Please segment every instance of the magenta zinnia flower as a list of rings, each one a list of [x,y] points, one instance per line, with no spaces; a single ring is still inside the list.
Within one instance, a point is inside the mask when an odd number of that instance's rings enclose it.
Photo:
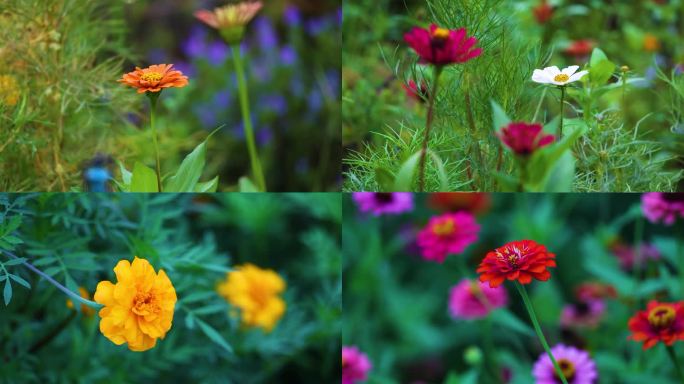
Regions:
[[[555,140],[555,136],[550,134],[545,134],[542,132],[543,128],[540,124],[529,124],[522,122],[511,123],[507,126],[502,128],[498,136],[503,143],[517,154],[525,156],[530,155],[535,151],[540,148],[550,144]]]
[[[575,347],[559,344],[550,350],[569,384],[594,384],[599,376],[594,362],[590,357],[588,353]],[[547,353],[542,353],[533,368],[533,375],[535,379],[535,384],[557,384],[561,382],[557,376],[550,358]]]
[[[342,384],[354,384],[366,380],[369,372],[373,366],[367,356],[363,353],[355,346],[342,346]]]
[[[596,299],[592,300],[581,301],[577,303],[569,304],[564,306],[561,313],[561,325],[565,327],[574,328],[582,328],[580,327],[595,328],[599,323],[605,313],[605,303],[603,300]]]
[[[441,263],[450,254],[457,254],[461,253],[471,244],[477,241],[480,228],[473,215],[467,212],[457,212],[455,213],[446,213],[439,216],[432,217],[429,221],[428,225],[420,231],[417,237],[417,244],[424,259]]]
[[[473,48],[477,42],[476,38],[467,36],[466,28],[461,28],[457,30],[452,30],[438,27],[433,23],[429,29],[415,27],[408,33],[404,34],[404,40],[420,57],[422,63],[429,63],[440,66],[458,63],[464,63],[482,54],[482,48]]]
[[[679,216],[680,219],[684,217],[684,193],[669,193],[653,192],[643,194],[641,199],[642,201],[642,209],[645,216],[648,220],[654,223],[662,222],[666,225],[672,225]]]
[[[507,296],[505,288],[501,287],[491,288],[488,284],[468,279],[464,279],[451,289],[449,300],[449,311],[454,318],[473,319],[481,318],[486,316],[494,309],[505,306],[507,301]]]
[[[622,267],[627,270],[631,270],[635,265],[637,261],[637,256],[636,247],[627,245],[620,242],[618,242],[611,246],[611,251],[618,259]],[[661,257],[660,251],[654,246],[650,244],[642,244],[640,248],[641,249],[640,253],[639,264],[645,265],[647,260],[651,260],[655,261],[660,259]]]
[[[370,212],[377,216],[383,214],[397,214],[408,211],[413,210],[413,197],[412,193],[401,192],[387,193],[363,192],[355,192],[352,196],[359,208],[360,212]]]

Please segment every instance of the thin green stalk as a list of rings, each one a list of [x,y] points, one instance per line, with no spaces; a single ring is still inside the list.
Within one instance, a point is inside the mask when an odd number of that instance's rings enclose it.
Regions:
[[[684,384],[684,374],[682,368],[679,363],[677,359],[677,357],[673,347],[671,346],[667,346],[666,344],[666,349],[668,353],[669,358],[670,358],[674,366],[677,373],[678,377],[682,384]]]
[[[233,44],[231,47],[233,60],[237,78],[241,110],[244,126],[246,139],[249,153],[252,172],[256,180],[257,185],[260,191],[265,192],[266,186],[260,161],[256,148],[250,109],[247,85],[244,72],[243,63],[240,51],[239,44]]]
[[[32,271],[36,273],[45,279],[68,296],[73,300],[97,309],[101,308],[103,306],[100,304],[83,298],[79,295],[71,291],[58,282],[48,275],[36,268],[36,267],[25,261],[21,263],[26,267]],[[19,257],[8,251],[4,250],[3,252],[11,258],[18,259]]]
[[[538,104],[533,117],[532,120],[532,122],[536,122],[542,105],[545,98],[548,87],[544,87],[542,91],[542,95],[541,96]]]
[[[430,131],[432,125],[434,104],[439,82],[439,78],[442,72],[442,66],[435,66],[434,68],[433,85],[429,97],[425,131],[420,158],[419,169],[419,192],[423,192],[424,190],[425,167]]]
[[[553,355],[539,324],[533,307],[530,299],[523,285],[518,282],[515,282],[516,287],[523,299],[523,301],[533,324],[533,326],[541,343],[550,359],[558,376],[561,380],[563,384],[568,384],[568,383],[554,356]]]
[[[562,140],[563,128],[564,107],[565,91],[565,86],[561,86],[560,89],[561,89],[560,108],[560,120],[558,136],[558,140]]]
[[[158,192],[163,192],[162,187],[161,176],[160,159],[157,134],[155,122],[157,101],[160,93],[148,93],[148,98],[149,96],[151,106],[150,109],[150,122],[155,152],[156,162],[156,170],[157,178]]]

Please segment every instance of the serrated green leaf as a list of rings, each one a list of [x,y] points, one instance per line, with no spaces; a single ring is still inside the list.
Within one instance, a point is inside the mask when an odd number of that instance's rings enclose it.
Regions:
[[[9,266],[21,264],[25,261],[26,261],[26,259],[22,257],[14,259],[12,259],[7,261],[3,263],[5,266]]]
[[[154,192],[158,192],[157,177],[155,171],[150,168],[139,162],[136,162],[134,168],[132,175],[130,187],[130,192],[141,192],[145,193]]]
[[[22,244],[23,242],[24,241],[19,238],[14,236],[9,235],[2,237],[2,240],[14,245]]]
[[[196,323],[198,324],[203,333],[218,345],[225,349],[228,353],[233,353],[233,349],[231,347],[219,332],[218,332],[211,326],[200,319],[199,318],[195,318]]]

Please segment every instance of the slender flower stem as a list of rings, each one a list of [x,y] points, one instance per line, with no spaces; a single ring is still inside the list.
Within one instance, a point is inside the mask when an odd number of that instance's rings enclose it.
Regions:
[[[32,271],[36,273],[45,279],[72,299],[81,303],[97,309],[101,308],[103,306],[100,304],[83,298],[79,295],[71,291],[58,282],[48,275],[36,268],[36,267],[25,261],[21,263],[26,267]],[[8,251],[2,250],[3,253],[14,259],[18,259],[19,257]]]
[[[252,172],[256,180],[257,185],[260,191],[265,192],[266,188],[265,181],[255,142],[249,102],[248,91],[244,72],[243,63],[240,51],[239,44],[231,45],[232,51],[232,55],[238,83],[239,96],[246,140],[250,157]]]
[[[558,140],[562,140],[563,130],[563,126],[564,108],[565,90],[565,86],[561,86],[560,89],[561,89],[560,108],[560,120],[558,136]]]
[[[426,119],[426,124],[424,138],[420,157],[419,170],[419,191],[424,192],[425,165],[429,139],[429,136],[433,118],[433,114],[434,104],[439,82],[439,78],[442,72],[442,66],[435,66],[434,68],[433,85],[429,95],[428,108]]]
[[[528,312],[534,328],[540,341],[551,361],[558,376],[561,380],[563,384],[568,384],[568,383],[554,356],[553,355],[539,324],[533,307],[530,299],[528,295],[524,286],[518,282],[515,282],[515,285],[523,299],[523,301]]]
[[[474,115],[473,114],[470,96],[469,86],[470,84],[469,77],[466,76],[465,87],[465,103],[467,118],[471,132],[472,138],[473,139],[472,143],[476,156],[476,160],[481,168],[486,168],[483,157],[479,142],[479,135],[475,125]],[[468,157],[472,157],[470,153]],[[477,186],[473,189],[477,190]]]
[[[682,384],[684,384],[684,374],[682,368],[679,363],[677,359],[677,357],[673,347],[671,346],[667,346],[666,344],[666,349],[671,360],[674,366],[677,373],[678,377]]]
[[[542,91],[542,94],[539,101],[533,117],[532,120],[532,122],[536,122],[542,105],[545,98],[548,87],[544,87]]]
[[[153,137],[153,141],[155,150],[156,164],[156,172],[157,178],[158,192],[163,192],[162,187],[161,176],[160,157],[159,153],[158,140],[155,122],[157,101],[159,97],[160,93],[147,93],[150,100],[150,121],[151,129]]]

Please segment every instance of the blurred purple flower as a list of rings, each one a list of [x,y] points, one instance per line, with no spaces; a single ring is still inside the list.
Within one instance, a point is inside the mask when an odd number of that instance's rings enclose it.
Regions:
[[[565,305],[562,310],[560,324],[565,327],[580,327],[595,328],[600,322],[606,310],[606,307],[604,301],[599,299],[594,299],[592,300],[582,301]]]
[[[339,7],[336,14],[336,18],[337,20],[338,26],[341,26],[343,22],[343,10],[341,6],[340,9]]]
[[[295,64],[297,59],[297,53],[291,45],[286,45],[281,48],[280,53],[280,60],[282,65],[287,66],[291,66]]]
[[[308,159],[304,157],[298,159],[295,165],[295,171],[299,174],[305,174],[309,171],[310,167]]]
[[[256,139],[258,146],[264,146],[268,145],[271,141],[273,137],[273,133],[271,128],[268,126],[264,126],[257,130],[256,137]]]
[[[228,46],[224,42],[216,40],[216,41],[211,42],[207,48],[207,52],[206,57],[210,64],[215,66],[219,66],[223,65],[228,57]]]
[[[197,73],[197,70],[194,64],[188,62],[182,61],[177,61],[174,64],[175,69],[176,69],[182,72],[182,73],[190,78],[194,78]]]
[[[270,94],[262,97],[259,105],[261,110],[266,110],[271,111],[279,115],[284,114],[287,110],[287,101],[283,95],[279,94]]]
[[[217,117],[215,112],[215,108],[210,105],[202,104],[193,106],[193,110],[194,114],[195,114],[205,128],[214,128],[217,124]]]
[[[324,18],[317,18],[308,20],[305,25],[305,29],[309,35],[313,36],[317,36],[328,29],[329,25],[328,21]]]
[[[285,10],[283,14],[283,19],[285,23],[288,27],[293,28],[301,26],[302,19],[300,10],[296,6],[292,5],[288,5]]]
[[[200,57],[204,55],[206,50],[206,44],[205,40],[207,35],[207,32],[205,28],[198,26],[193,27],[188,38],[183,42],[181,48],[184,54],[191,58],[195,58]]]
[[[155,48],[150,50],[147,56],[149,61],[152,63],[161,63],[169,61],[166,53],[163,49],[157,48]]]
[[[316,88],[312,88],[308,96],[308,104],[309,110],[313,112],[317,112],[320,111],[323,105],[323,98],[321,92]]]
[[[232,97],[231,96],[231,92],[228,90],[223,90],[218,92],[214,95],[213,102],[214,107],[219,108],[227,108],[228,105],[231,104]]]
[[[268,52],[269,50],[278,46],[278,37],[275,31],[271,22],[269,18],[263,17],[258,17],[254,22],[256,26],[258,39],[260,48],[263,51]]]

